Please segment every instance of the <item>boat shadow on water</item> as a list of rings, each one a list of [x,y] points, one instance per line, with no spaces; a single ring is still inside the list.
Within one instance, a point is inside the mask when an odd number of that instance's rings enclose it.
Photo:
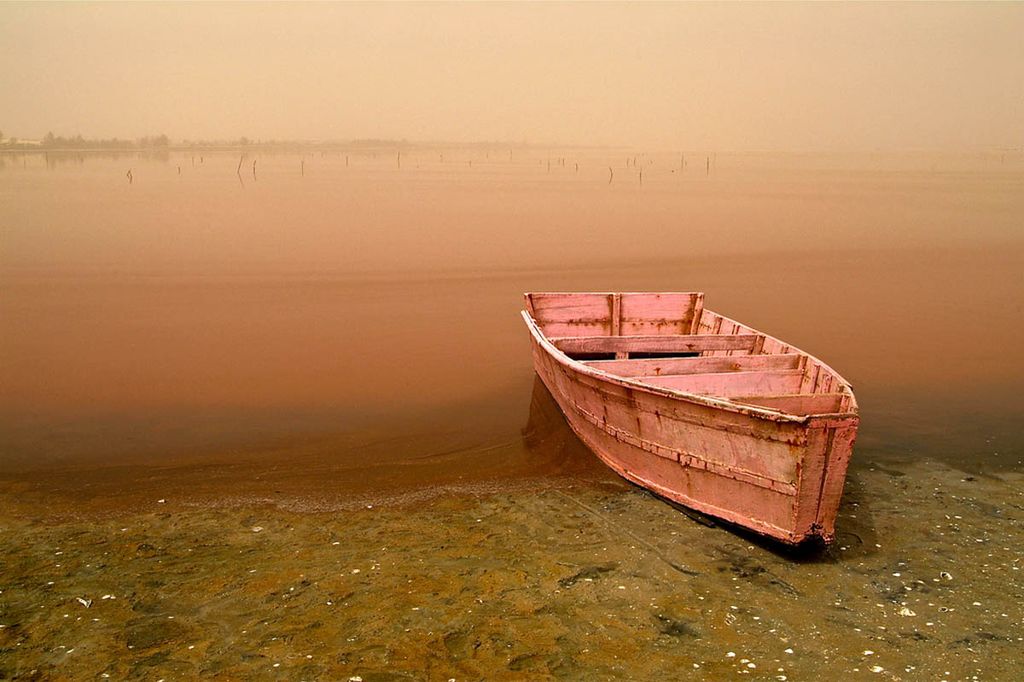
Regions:
[[[616,475],[573,432],[557,403],[541,379],[535,375],[531,395],[528,421],[522,430],[523,445],[532,455],[545,463],[546,468],[556,467],[561,473],[570,474],[584,482],[618,488],[630,494],[646,497],[664,504],[667,511],[702,527],[709,535],[709,544],[718,541],[711,534],[725,533],[769,552],[779,558],[796,563],[834,563],[858,558],[873,553],[876,539],[870,511],[866,506],[857,465],[852,466],[848,474],[839,514],[844,523],[837,529],[835,542],[828,544],[816,539],[792,546],[719,518],[712,517],[663,497]]]
[[[620,483],[624,486],[627,482],[608,469],[573,432],[555,400],[539,377],[535,374],[530,401],[528,421],[521,431],[524,447],[533,459],[542,465],[544,469],[556,473],[570,473],[587,482]]]

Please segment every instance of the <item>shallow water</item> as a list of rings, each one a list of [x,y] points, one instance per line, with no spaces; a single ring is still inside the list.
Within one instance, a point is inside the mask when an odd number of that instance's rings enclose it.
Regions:
[[[698,153],[639,155],[622,150],[477,149],[392,152],[255,155],[239,167],[236,153],[173,153],[163,157],[4,155],[0,173],[0,525],[5,549],[0,570],[0,674],[95,675],[275,674],[274,661],[298,676],[389,673],[444,678],[551,676],[645,677],[683,668],[808,677],[823,665],[865,673],[878,664],[891,677],[1003,678],[1021,626],[1019,565],[1024,364],[1018,345],[1024,322],[1024,157],[718,155],[709,172]],[[616,479],[575,440],[534,379],[519,310],[523,290],[705,290],[708,306],[822,357],[853,383],[864,417],[838,526],[841,544],[811,561],[782,554],[731,530],[705,528]],[[319,584],[350,581],[352,562],[366,563],[351,593],[347,611],[319,614]],[[377,544],[402,549],[385,581],[369,581]],[[125,628],[140,631],[138,651],[126,649]],[[253,567],[273,573],[254,587],[246,576]],[[82,661],[65,655],[85,641]],[[171,614],[181,626],[154,625]],[[74,595],[94,599],[87,612]],[[306,596],[283,599],[289,586]]]

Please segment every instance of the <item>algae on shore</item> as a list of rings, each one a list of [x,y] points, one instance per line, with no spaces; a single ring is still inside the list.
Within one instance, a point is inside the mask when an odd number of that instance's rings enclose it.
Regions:
[[[37,679],[227,677],[317,679],[647,679],[748,674],[767,679],[812,679],[825,668],[846,675],[880,674],[891,679],[1011,679],[1024,632],[1022,561],[1024,496],[1020,474],[975,478],[939,465],[918,464],[901,472],[862,462],[852,467],[835,545],[822,553],[791,553],[729,529],[699,525],[643,491],[615,481],[586,482],[565,478],[478,494],[450,495],[415,505],[387,504],[330,513],[298,513],[267,504],[218,509],[153,500],[153,511],[79,521],[0,519],[0,678]],[[0,510],[15,493],[4,490]]]

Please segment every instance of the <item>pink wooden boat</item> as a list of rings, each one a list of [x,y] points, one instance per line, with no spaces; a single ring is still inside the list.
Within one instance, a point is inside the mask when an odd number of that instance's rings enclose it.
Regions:
[[[790,544],[817,538],[832,541],[836,516],[859,421],[857,404],[849,383],[821,361],[784,342],[703,308],[703,293],[527,293],[523,315],[531,334],[535,370],[559,405],[572,429],[606,464],[627,479],[673,501]]]

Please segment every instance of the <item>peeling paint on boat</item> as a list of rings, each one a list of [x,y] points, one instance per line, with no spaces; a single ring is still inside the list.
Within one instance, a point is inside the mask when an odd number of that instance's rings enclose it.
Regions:
[[[829,542],[834,538],[836,516],[859,422],[858,409],[850,384],[823,362],[789,344],[704,308],[702,293],[526,293],[523,317],[530,331],[536,372],[554,397],[570,425],[583,442],[621,476],[671,500],[793,545],[816,538]]]

